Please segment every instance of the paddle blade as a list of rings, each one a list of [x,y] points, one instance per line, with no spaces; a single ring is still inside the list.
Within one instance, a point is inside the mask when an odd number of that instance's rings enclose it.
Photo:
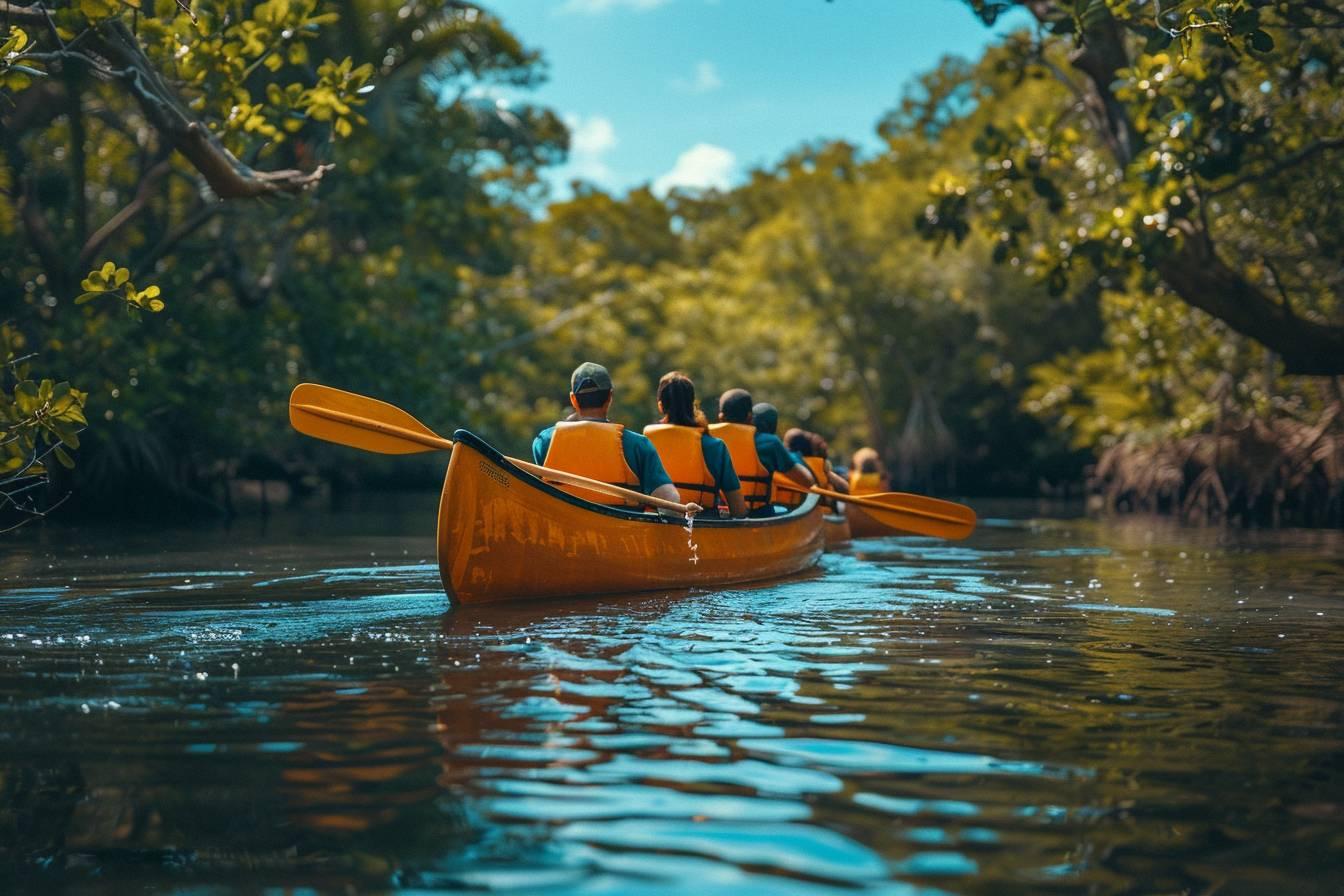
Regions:
[[[971,508],[957,503],[913,494],[892,492],[862,495],[847,499],[854,508],[881,524],[900,531],[954,540],[964,539],[974,531],[978,518]]]
[[[290,423],[297,431],[312,437],[373,452],[388,454],[406,454],[451,448],[451,442],[440,437],[408,413],[386,402],[318,384],[304,383],[295,387],[290,398]],[[342,419],[323,416],[321,411],[333,412]]]

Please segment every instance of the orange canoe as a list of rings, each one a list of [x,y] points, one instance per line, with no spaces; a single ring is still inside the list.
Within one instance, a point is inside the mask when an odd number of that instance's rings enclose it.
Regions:
[[[829,550],[851,541],[851,530],[847,516],[842,513],[828,512],[824,517],[825,546]]]
[[[852,504],[845,504],[845,511],[849,526],[851,537],[857,539],[887,536],[900,533],[888,526],[874,519],[860,508]]]
[[[824,512],[816,495],[809,495],[799,507],[773,518],[741,520],[697,519],[691,537],[696,547],[694,562],[683,520],[633,510],[594,504],[568,494],[518,468],[473,433],[456,431],[438,516],[438,561],[444,586],[452,602],[462,604],[699,587],[715,587],[784,576],[807,569],[817,563],[826,542]]]

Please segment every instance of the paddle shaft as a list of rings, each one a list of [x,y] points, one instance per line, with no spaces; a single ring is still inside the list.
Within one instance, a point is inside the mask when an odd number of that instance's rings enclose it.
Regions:
[[[850,495],[814,486],[809,488],[802,487],[790,481],[776,483],[786,489],[801,493],[813,493],[864,508],[868,508],[878,511],[897,512],[957,525],[965,525],[966,521],[958,518],[930,511],[904,506],[900,507],[867,500],[862,496]]]
[[[658,507],[684,515],[688,512],[686,505],[648,495],[618,486],[559,470],[538,465],[515,458],[506,458],[510,463],[544,480],[552,480],[605,493],[637,503]],[[435,435],[420,433],[410,429],[317,405],[303,403],[292,406],[304,412],[349,425],[378,432],[438,450],[451,450],[454,444],[451,440]]]

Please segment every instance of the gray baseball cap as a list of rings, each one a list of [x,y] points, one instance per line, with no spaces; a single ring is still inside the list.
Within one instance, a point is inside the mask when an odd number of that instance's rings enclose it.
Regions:
[[[584,362],[575,369],[571,376],[571,394],[581,394],[599,392],[608,392],[612,390],[612,381],[608,370],[603,366],[593,362]]]

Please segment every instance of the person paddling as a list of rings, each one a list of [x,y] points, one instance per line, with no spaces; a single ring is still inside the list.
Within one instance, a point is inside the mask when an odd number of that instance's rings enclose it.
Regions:
[[[644,435],[652,441],[683,502],[693,501],[706,506],[712,506],[720,493],[731,515],[739,518],[747,515],[747,505],[726,444],[707,432],[708,423],[696,400],[694,382],[682,372],[673,371],[664,375],[658,383],[657,402],[661,422],[644,427]]]
[[[680,502],[679,494],[649,439],[607,419],[614,388],[607,368],[592,362],[584,362],[572,372],[569,400],[574,412],[569,418],[543,430],[534,440],[532,450],[534,463],[632,489],[669,501]],[[556,485],[562,490],[593,503],[622,505],[622,500],[574,486]],[[697,504],[685,502],[693,514],[704,509]]]
[[[792,428],[785,433],[783,440],[790,452],[800,457],[820,483],[827,483],[827,487],[842,493],[849,493],[849,482],[843,477],[836,473],[829,461],[829,445],[819,434],[797,428]]]
[[[753,404],[751,394],[744,389],[736,388],[723,393],[719,401],[719,423],[709,426],[710,433],[722,439],[727,445],[745,497],[749,513],[754,516],[767,515],[772,512],[772,474],[779,472],[803,487],[809,487],[816,483],[810,471],[789,452],[777,435],[758,431],[753,424]]]
[[[878,452],[870,447],[862,447],[854,453],[849,474],[850,489],[853,494],[860,495],[889,491],[889,479]]]

